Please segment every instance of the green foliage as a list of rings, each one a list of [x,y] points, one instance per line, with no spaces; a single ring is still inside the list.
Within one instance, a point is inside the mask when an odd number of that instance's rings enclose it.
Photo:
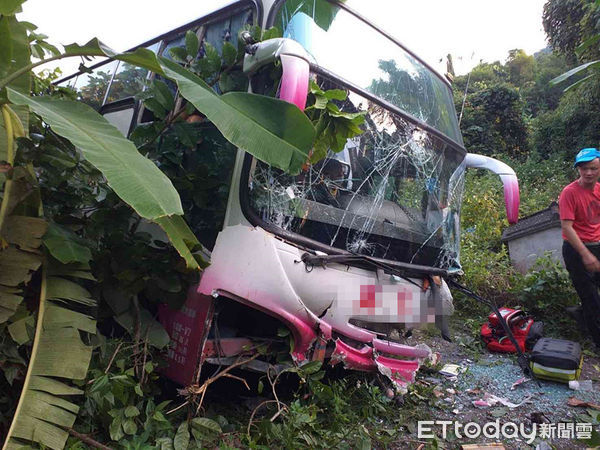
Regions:
[[[164,59],[160,62],[166,74],[177,82],[181,94],[211,121],[229,141],[261,160],[267,161],[274,166],[294,174],[298,173],[306,160],[314,138],[314,128],[305,115],[295,106],[283,101],[262,96],[237,92],[232,92],[219,96],[210,87],[207,83],[193,73],[170,61]]]
[[[572,166],[571,155],[567,160],[562,153],[556,154],[548,153],[540,155],[535,153],[529,155],[525,161],[510,161],[509,163],[515,170],[519,179],[521,200],[520,213],[521,217],[532,214],[548,207],[552,201],[557,201],[562,188],[572,181],[576,177],[576,172]]]
[[[307,386],[309,390],[305,396],[301,391],[296,394],[280,423],[269,421],[269,415],[251,426],[250,447],[258,446],[296,448],[332,447],[337,448],[370,448],[375,443],[384,444],[392,442],[399,433],[399,425],[403,423],[402,416],[390,399],[383,394],[380,388],[370,382],[349,376],[343,380],[330,381],[325,384],[319,381],[309,381]]]
[[[159,397],[160,390],[156,382],[158,378],[156,369],[160,363],[152,352],[135,352],[136,344],[129,341],[106,340],[101,337],[85,384],[85,398],[79,415],[78,428],[81,432],[94,434],[101,442],[114,442],[125,448],[135,443],[136,445],[152,443],[159,437],[173,435],[174,427],[165,415],[170,401],[155,402],[155,398]]]
[[[134,65],[139,64],[161,75],[164,71],[153,54],[145,49],[118,56],[95,39],[84,45],[70,44],[61,55],[28,25],[19,24],[14,18],[2,16],[0,26],[3,39],[0,54],[6,61],[0,74],[3,100],[0,145],[2,159],[12,170],[0,180],[4,188],[0,213],[1,257],[12,269],[2,271],[2,284],[11,288],[2,292],[3,321],[10,320],[1,332],[7,340],[10,336],[20,345],[29,343],[30,313],[19,305],[22,284],[28,283],[41,261],[35,251],[46,228],[44,219],[37,225],[28,214],[39,214],[42,195],[48,202],[50,215],[55,221],[44,242],[49,252],[70,267],[52,263],[53,274],[42,285],[41,306],[30,364],[9,437],[35,440],[52,448],[62,448],[68,432],[56,426],[71,427],[79,407],[52,395],[78,395],[79,390],[39,377],[81,378],[87,369],[91,348],[81,343],[78,330],[95,333],[95,321],[81,311],[61,307],[57,302],[80,303],[79,309],[91,307],[95,302],[87,291],[56,275],[93,279],[85,265],[92,255],[99,284],[93,293],[110,307],[101,309],[101,315],[112,316],[132,336],[135,357],[143,345],[164,348],[170,339],[145,306],[156,300],[180,305],[190,280],[183,280],[185,270],[160,230],[149,228],[115,193],[126,199],[141,215],[156,221],[173,237],[173,246],[180,251],[188,266],[198,267],[200,245],[178,214],[183,213],[177,194],[166,177],[128,141],[103,119],[83,104],[63,99],[73,97],[67,91],[49,88],[49,82],[37,80],[34,92],[49,90],[63,100],[28,96],[29,72],[37,64],[28,64],[28,43],[36,56],[41,57],[47,52],[54,58],[82,55],[113,56],[132,65],[123,64],[110,95],[126,95],[140,90],[141,73]],[[108,426],[110,437],[121,442],[123,436],[136,435],[130,444],[137,448],[144,438],[137,420],[142,411],[120,387],[121,405],[106,412],[112,419]],[[156,80],[149,93],[168,116],[176,104],[165,83]],[[82,97],[97,107],[103,94],[104,79],[94,79]],[[254,119],[262,99],[252,95],[253,104],[228,93],[237,108]],[[288,110],[311,128],[304,140],[306,149],[300,162],[306,161],[312,135],[311,123],[297,108],[284,104],[278,107],[284,112]],[[145,371],[154,372],[153,363],[133,359],[134,373],[140,381],[132,390],[139,396]],[[207,418],[193,422],[192,433],[196,439],[217,429]],[[224,63],[232,65],[244,54],[226,44],[223,56]],[[16,103],[30,108],[42,116],[43,122],[34,116],[32,136],[26,135],[28,113],[26,108],[16,108]],[[3,354],[3,368],[7,361],[21,361],[13,343]],[[2,381],[12,385],[20,370],[6,368]],[[152,213],[157,199],[176,193],[157,214]],[[193,35],[187,35],[187,51],[197,54],[199,44]],[[34,409],[47,403],[47,422],[40,422]],[[122,158],[132,157],[154,173],[143,174],[132,160],[126,161]],[[224,79],[220,79],[223,90],[236,88],[235,79],[230,76],[227,87]],[[178,76],[189,76],[180,66],[171,66],[169,70]],[[43,182],[42,189],[36,189],[35,166]],[[150,404],[145,406],[146,415],[152,409],[152,418],[161,417]],[[147,185],[146,193],[131,185],[137,181]],[[82,155],[105,172],[101,175],[92,165],[82,160]],[[145,431],[151,434],[153,425],[146,416]],[[208,88],[199,83],[211,97],[220,98]],[[164,189],[157,180],[166,180],[171,189]],[[291,127],[299,140],[303,139],[297,127]],[[278,125],[272,120],[268,131],[273,132]],[[104,381],[100,378],[95,387],[100,392]],[[185,132],[185,126],[174,124],[178,130]],[[205,46],[209,59],[214,52]],[[6,104],[8,91],[13,105]],[[181,88],[193,96],[194,89]],[[187,133],[188,144],[196,144]],[[55,356],[56,351],[63,352],[62,359]],[[120,378],[126,385],[132,381]]]
[[[329,149],[336,153],[344,150],[347,140],[362,133],[360,126],[364,123],[365,112],[350,113],[341,111],[339,105],[347,99],[347,92],[337,89],[324,91],[311,79],[309,90],[309,105],[306,109],[306,113],[311,120],[315,127],[317,135],[310,158],[311,162],[315,163],[325,158]]]
[[[555,154],[567,152],[566,158],[571,161],[578,150],[585,147],[596,147],[600,141],[600,117],[598,113],[600,109],[600,76],[583,86],[576,91],[570,91],[563,96],[556,110],[543,114],[537,119],[533,139],[534,145],[541,154]]]
[[[585,14],[584,4],[592,2],[588,0],[550,0],[545,3],[542,20],[544,28],[551,46],[558,51],[566,55],[572,60],[574,56],[574,50],[579,44],[582,35],[581,22]]]
[[[545,323],[546,330],[554,336],[579,339],[572,320],[565,312],[564,307],[578,303],[577,297],[565,269],[558,263],[548,257],[540,258],[535,266],[525,275],[518,274],[511,266],[506,247],[501,242],[502,231],[507,227],[501,191],[501,184],[494,174],[467,173],[462,215],[461,260],[465,273],[463,283],[483,296],[496,301],[498,305],[518,306]],[[520,209],[521,217],[547,208],[552,201],[556,201],[561,190],[574,176],[571,161],[565,161],[563,155],[547,155],[543,158],[534,154],[523,161],[511,160],[505,161],[514,168],[520,181],[522,203]],[[489,312],[487,308],[461,295],[456,295],[455,304],[459,316],[464,318],[477,317],[473,333],[477,333],[477,328]]]
[[[178,195],[171,183],[154,164],[140,154],[132,143],[123,137],[115,127],[88,107],[80,103],[63,100],[55,100],[25,96],[9,89],[9,99],[14,103],[28,106],[53,128],[55,132],[66,138],[82,151],[84,157],[104,173],[110,187],[137,211],[140,215],[149,219],[154,219],[168,215],[183,214]]]
[[[44,245],[55,258],[63,264],[78,263],[87,263],[91,258],[91,252],[84,241],[75,234],[66,229],[54,224],[50,224],[43,238]]]
[[[600,32],[600,3],[590,0],[562,2],[550,1],[544,7],[544,26],[553,47],[567,56],[572,63],[578,62],[583,63],[550,81],[555,85],[567,79],[571,79],[572,84],[567,87],[565,91],[573,89],[596,79],[600,73]],[[578,80],[575,76],[585,72],[587,76]]]
[[[176,231],[171,247],[162,231],[132,211],[113,191],[102,174],[83,157],[76,147],[34,116],[29,137],[16,133],[14,185],[28,188],[34,169],[40,183],[29,195],[44,200],[46,217],[51,218],[50,232],[43,238],[46,249],[62,262],[72,264],[93,257],[91,267],[97,281],[90,293],[100,304],[101,327],[120,338],[98,338],[88,379],[77,384],[86,391],[76,429],[116,448],[196,448],[220,446],[365,448],[398,445],[408,419],[413,422],[418,412],[413,408],[428,400],[422,387],[412,387],[401,410],[372,382],[356,376],[325,382],[320,362],[289,370],[298,374],[303,384],[274,420],[275,407],[254,419],[246,435],[247,421],[233,422],[208,410],[204,417],[182,418],[184,410],[171,414],[156,373],[161,365],[158,349],[167,344],[163,329],[153,320],[157,302],[180,305],[194,279],[173,247],[180,251],[188,265],[201,263],[201,247],[188,230],[182,230],[180,216],[160,218],[162,228]],[[157,75],[141,96],[156,120],[136,129],[131,137],[142,154],[158,165],[180,193],[183,212],[204,245],[211,248],[226,202],[235,146],[225,140],[210,119],[215,119],[215,108],[232,107],[242,122],[251,114],[240,105],[238,92],[247,90],[247,78],[241,73],[242,43],[225,41],[220,52],[191,32],[186,34],[184,47],[171,49],[171,57],[186,67],[158,60],[144,51],[126,56],[125,70],[116,74],[110,95],[120,96],[139,92],[145,69],[134,67],[137,62],[163,76],[168,70],[191,103],[176,110],[177,102],[165,79]],[[515,168],[521,181],[521,216],[546,207],[572,175],[570,150],[597,143],[597,88],[563,98],[556,112],[559,88],[547,86],[547,81],[565,70],[564,60],[546,53],[532,57],[517,49],[510,53],[507,63],[482,64],[473,70],[462,125],[468,150],[499,156]],[[469,173],[463,211],[462,259],[467,286],[500,302],[521,305],[553,324],[552,317],[563,317],[562,307],[574,299],[563,270],[547,261],[523,278],[513,272],[499,237],[506,226],[500,183],[495,176]],[[0,326],[0,392],[0,435],[4,433],[18,400],[12,394],[23,384],[33,331],[33,313],[21,301]],[[314,162],[329,150],[340,150],[349,138],[359,133],[363,115],[339,113],[347,92],[321,90],[313,84],[307,114],[317,128]],[[56,55],[55,49],[30,27],[6,19],[0,25],[0,37],[12,35],[27,41],[35,55]],[[96,72],[81,93],[81,100],[98,107],[105,94],[107,73]],[[51,76],[34,82],[35,95],[49,91],[56,97],[72,99],[73,93],[50,85]],[[82,46],[67,46],[66,54],[110,54],[97,40]],[[302,141],[302,153],[281,162],[296,171],[305,163],[310,143]],[[18,49],[12,55],[0,44],[0,60],[8,63],[26,55]],[[256,40],[279,36],[279,30],[249,29]],[[287,115],[292,108],[267,99],[256,109],[280,108]],[[279,67],[266,67],[264,76],[276,89]],[[38,274],[28,267],[25,276],[33,279],[28,295],[39,288]],[[478,308],[467,300],[457,297],[459,313]],[[457,105],[461,104],[466,77],[457,77]],[[70,315],[73,324],[91,330],[89,319]],[[4,142],[7,123],[18,124],[18,120],[1,119],[0,142]],[[597,43],[591,40],[579,50],[590,57]],[[0,78],[5,79],[16,68],[0,64]],[[13,112],[27,130],[27,114],[14,108]],[[16,293],[0,292],[4,308]],[[20,213],[38,211],[33,204],[20,206]],[[10,87],[17,88],[27,77],[16,77]],[[72,275],[83,276],[82,267],[70,268]],[[64,276],[66,269],[56,265],[54,275]],[[529,128],[539,130],[530,146]],[[0,159],[6,160],[7,149],[0,149]],[[70,448],[82,448],[73,437]],[[280,149],[281,140],[268,136]],[[268,123],[267,134],[275,129]],[[390,75],[397,69],[388,65]]]
[[[370,376],[348,374],[342,379],[323,379],[324,372],[319,361],[290,369],[301,377],[301,384],[298,389],[287,393],[280,386],[282,411],[272,419],[277,410],[273,402],[264,403],[249,419],[249,412],[242,413],[215,401],[202,416],[190,418],[186,409],[165,399],[164,385],[160,381],[156,371],[163,365],[155,350],[133,351],[135,343],[129,340],[105,339],[100,336],[85,386],[85,395],[76,426],[78,432],[92,436],[96,440],[116,449],[145,448],[167,448],[187,450],[219,446],[226,448],[311,448],[329,446],[335,448],[370,448],[375,445],[384,447],[401,441],[403,435],[410,431],[405,426],[423,415],[416,407],[427,403],[432,389],[419,386],[411,387],[401,409]],[[66,448],[76,449],[78,444],[76,438],[71,438]],[[140,360],[146,361],[143,372],[135,367]]]
[[[545,333],[551,337],[563,338],[579,338],[571,317],[566,314],[565,307],[579,304],[579,300],[570,280],[568,273],[561,263],[547,255],[538,259],[532,269],[514,286],[514,290],[518,296],[520,305],[529,313],[533,314],[536,319],[545,321]]]
[[[522,49],[514,49],[509,51],[509,54],[506,63],[506,67],[508,70],[508,75],[510,82],[517,86],[523,86],[533,81],[535,76],[535,66],[536,62],[534,56],[527,55]]]
[[[525,103],[526,113],[536,117],[542,112],[556,109],[562,94],[562,89],[558,86],[549,84],[550,80],[567,70],[567,66],[564,58],[547,50],[542,50],[534,55],[536,61],[534,77],[534,81],[528,85],[520,87],[521,94]]]
[[[501,241],[502,233],[507,226],[501,183],[495,175],[486,173],[468,172],[466,177],[465,192],[462,208],[461,263],[465,272],[464,283],[477,292],[502,304],[519,304],[521,276],[515,272],[510,263],[506,246]],[[573,172],[570,164],[565,162],[563,157],[550,155],[545,159],[533,155],[523,161],[505,160],[516,172],[520,181],[521,198],[520,217],[548,208],[551,202],[556,201],[561,190],[569,182]],[[482,310],[473,301],[460,296],[456,303],[458,309],[464,311]]]
[[[515,88],[507,84],[495,84],[467,95],[461,125],[466,148],[471,152],[487,155],[502,154],[512,156],[522,155],[528,152],[528,144],[527,137],[528,129],[523,116],[523,105],[518,92]]]
[[[92,350],[81,338],[96,332],[96,322],[91,316],[95,301],[82,285],[81,278],[92,279],[88,272],[89,252],[79,251],[76,264],[64,265],[51,256],[55,255],[65,256],[61,247],[47,245],[48,254],[44,254],[40,247],[48,225],[44,217],[37,176],[31,164],[25,163],[17,157],[19,140],[26,139],[28,134],[28,110],[6,103],[7,88],[18,95],[28,95],[30,75],[24,71],[20,77],[18,72],[28,63],[30,46],[39,53],[43,53],[42,36],[29,34],[29,40],[23,38],[32,27],[18,23],[14,17],[2,15],[0,19],[3,37],[1,58],[6,58],[0,76],[11,79],[3,84],[1,108],[2,112],[2,132],[0,136],[0,155],[4,168],[0,182],[2,197],[0,204],[0,317],[3,345],[1,364],[3,375],[2,383],[12,385],[17,377],[22,384],[19,400],[11,396],[4,398],[12,414],[10,429],[5,422],[1,426],[7,447],[13,447],[32,441],[54,449],[62,449],[67,438],[66,428],[73,426],[79,408],[70,398],[82,392],[68,383],[71,379],[84,379]],[[18,347],[30,344],[36,306],[37,322],[26,375],[19,365],[27,352]],[[68,238],[63,235],[63,242],[68,248]]]

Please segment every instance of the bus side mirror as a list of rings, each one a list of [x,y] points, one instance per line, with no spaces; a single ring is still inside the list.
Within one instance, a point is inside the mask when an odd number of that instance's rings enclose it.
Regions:
[[[310,57],[304,48],[297,42],[288,38],[274,38],[255,44],[250,45],[244,58],[243,69],[246,74],[251,75],[264,65],[273,62],[276,58],[281,60],[283,72],[281,82],[279,98],[295,105],[303,111],[305,107],[307,98],[309,81],[309,63]]]
[[[508,222],[513,225],[518,222],[518,218],[520,198],[518,180],[516,174],[512,168],[506,164],[493,158],[481,155],[471,153],[467,153],[465,159],[466,167],[470,168],[487,169],[499,175],[503,183],[504,189],[505,204]]]

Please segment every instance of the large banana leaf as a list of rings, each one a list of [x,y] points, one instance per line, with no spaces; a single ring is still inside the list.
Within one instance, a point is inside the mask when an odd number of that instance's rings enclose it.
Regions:
[[[315,136],[315,130],[309,119],[296,106],[280,100],[258,95],[238,92],[219,95],[201,79],[192,72],[165,58],[159,58],[148,49],[140,48],[133,52],[116,53],[95,38],[82,46],[75,44],[65,46],[65,56],[81,55],[110,57],[144,68],[172,79],[177,83],[182,96],[192,103],[197,109],[208,117],[229,141],[261,160],[290,173],[298,173],[306,161]]]
[[[64,396],[78,395],[81,391],[64,383],[63,379],[81,379],[85,377],[91,356],[91,349],[81,341],[80,332],[95,333],[95,319],[81,311],[93,307],[95,303],[86,290],[67,278],[92,278],[85,265],[72,267],[55,262],[51,267],[54,276],[48,277],[44,268],[36,330],[28,371],[15,415],[4,445],[5,449],[23,448],[29,442],[36,442],[52,449],[62,449],[68,436],[63,427],[72,427],[79,407],[64,399]],[[21,304],[24,295],[23,290],[29,283],[33,274],[45,260],[39,248],[47,226],[46,220],[38,216],[41,212],[40,198],[31,171],[22,167],[16,167],[11,176],[14,189],[4,190],[2,200],[3,218],[0,237],[0,323],[10,320]],[[19,345],[28,340],[27,326],[34,318],[30,316],[14,322],[9,326],[10,333]],[[76,312],[70,308],[73,303],[79,304]],[[29,212],[32,216],[22,215]]]
[[[64,398],[82,393],[63,380],[85,378],[92,350],[81,341],[80,332],[94,333],[94,319],[81,311],[94,305],[94,301],[82,287],[64,277],[91,278],[88,271],[61,265],[55,272],[61,276],[46,276],[50,267],[45,267],[34,344],[22,394],[3,449],[16,449],[34,442],[53,449],[63,449],[68,435],[65,429],[73,425],[79,407]],[[108,122],[90,108],[78,103],[28,97],[27,90],[11,89],[17,81],[29,80],[29,68],[20,63],[0,75],[2,87],[9,85],[8,96],[11,103],[28,107],[37,113],[58,133],[72,141],[89,161],[102,171],[113,189],[143,217],[156,221],[169,233],[171,240],[190,266],[198,265],[193,254],[197,242],[181,218],[182,211],[178,195],[168,179]],[[194,74],[167,60],[159,60],[150,52],[142,50],[130,54],[116,55],[95,41],[86,46],[67,46],[66,57],[81,54],[111,56],[172,77],[178,84],[182,94],[213,122],[231,142],[260,159],[289,172],[297,173],[307,158],[315,134],[312,124],[295,106],[270,98],[241,93],[218,96]],[[5,316],[9,316],[20,300],[18,288],[26,283],[40,262],[34,246],[39,245],[39,235],[3,229],[13,243],[3,236],[0,244],[8,246],[0,255],[6,255],[0,293]],[[20,187],[9,194],[4,191],[5,217],[31,193]],[[13,150],[9,133],[5,133],[0,142],[0,154],[7,154],[7,148]],[[0,32],[13,39],[12,31],[6,22]],[[5,119],[1,128],[7,131],[12,122]],[[28,221],[27,225],[39,230],[39,223]],[[69,306],[78,303],[77,311]]]
[[[119,196],[136,210],[139,215],[156,222],[164,229],[174,246],[185,260],[188,269],[197,270],[206,265],[201,259],[197,261],[192,252],[199,243],[181,216],[183,213],[179,196],[169,179],[148,159],[139,153],[131,141],[124,138],[120,132],[103,117],[85,104],[63,100],[59,101],[37,97],[29,97],[9,89],[10,100],[17,104],[27,105],[57,132],[68,139],[81,150],[84,157],[102,171],[108,182]],[[62,250],[57,254],[57,258],[63,262],[69,262],[75,248],[61,246]],[[51,228],[52,235],[45,238],[48,244],[55,243],[57,236]],[[75,241],[71,241],[72,246],[76,245]]]
[[[68,436],[63,427],[72,427],[79,408],[63,397],[82,393],[59,379],[81,379],[85,377],[91,356],[91,348],[81,342],[80,332],[95,333],[95,319],[79,311],[93,306],[94,302],[87,291],[77,284],[65,278],[55,276],[48,278],[44,269],[41,291],[36,332],[27,374],[17,409],[3,449],[23,448],[29,442],[36,442],[52,449],[62,449]],[[25,167],[15,167],[10,178],[11,191],[4,189],[1,206],[0,249],[0,323],[11,319],[23,299],[23,288],[29,284],[34,271],[38,270],[44,259],[40,250],[41,240],[47,229],[47,222],[41,216],[41,203],[32,171]],[[13,322],[8,328],[18,344],[28,340],[26,328],[32,316]],[[89,277],[89,272],[77,267],[73,269],[57,262],[55,271],[65,277]],[[79,303],[77,312],[69,308],[72,303]]]
[[[202,246],[185,221],[182,216],[172,216],[156,219],[156,223],[162,228],[169,237],[172,244],[176,249],[185,261],[187,269],[201,269],[207,267],[208,264],[203,257],[202,252]]]
[[[42,262],[41,254],[37,251],[41,242],[41,238],[46,230],[47,223],[41,218],[21,216],[9,216],[6,220],[0,238],[5,244],[5,248],[0,249],[0,323],[6,322],[14,315],[23,298],[22,285],[28,283],[33,272],[39,268]]]
[[[160,63],[166,76],[176,82],[182,96],[190,102],[212,122],[230,142],[268,164],[296,175],[306,161],[315,136],[315,129],[307,116],[294,105],[280,100],[259,95],[237,92],[218,95],[201,79],[190,71],[171,61],[160,57]]]
[[[15,104],[26,105],[52,127],[53,131],[68,139],[81,150],[85,158],[102,171],[112,189],[141,216],[152,220],[164,216],[183,214],[181,203],[177,192],[168,178],[148,159],[139,153],[133,143],[125,138],[114,126],[90,107],[79,102],[38,97],[30,97],[14,90],[8,89],[9,100]]]
[[[229,141],[261,160],[291,173],[298,173],[306,160],[316,132],[309,119],[295,106],[273,98],[244,93],[230,93],[219,96],[202,80],[190,71],[164,58],[158,59],[155,54],[147,49],[138,49],[134,52],[116,53],[96,39],[93,39],[83,46],[75,44],[65,46],[65,52],[61,57],[80,56],[106,56],[139,66],[173,79],[177,83],[182,95],[211,120]],[[7,81],[8,77],[0,81],[0,86]],[[19,104],[26,104],[23,99]],[[14,102],[18,103],[14,98],[10,98]]]
[[[83,45],[74,44],[66,45],[64,54],[66,57],[83,55],[88,56],[111,57],[126,62],[135,66],[143,67],[153,72],[163,75],[161,67],[157,60],[155,53],[145,48],[139,48],[132,52],[118,53],[108,47],[96,38],[90,39],[90,41]]]
[[[21,67],[29,63],[30,55],[26,29],[12,16],[4,15],[0,17],[0,79],[4,78],[10,74],[16,71]],[[7,152],[7,143],[6,126],[4,117],[0,114],[0,161],[8,161]],[[26,73],[12,81],[10,85],[12,88],[25,93],[29,93],[30,87],[30,74]],[[26,130],[28,122],[28,111],[24,108],[13,108]],[[4,99],[6,95],[4,90],[0,90],[0,102]],[[2,186],[2,178],[0,178],[0,189]]]
[[[549,83],[553,85],[560,83],[565,80],[589,68],[594,69],[600,68],[600,60],[595,60],[578,66],[552,79]],[[564,90],[566,91],[573,87],[577,84],[581,84],[578,82],[571,85]]]
[[[30,60],[30,52],[26,29],[24,25],[18,22],[14,16],[2,15],[0,18],[0,36],[2,44],[0,47],[0,79],[4,79],[11,74],[19,71],[19,69],[29,64]],[[10,82],[10,86],[22,92],[28,93],[30,86],[30,73],[28,72],[18,77]],[[5,93],[0,92],[0,100]]]
[[[44,269],[36,331],[31,357],[21,396],[4,446],[5,450],[19,449],[31,442],[35,442],[49,448],[58,450],[63,449],[69,434],[65,429],[72,427],[78,412],[78,406],[65,399],[65,397],[82,394],[80,390],[65,383],[62,379],[85,379],[92,351],[92,347],[86,345],[81,341],[80,332],[95,333],[95,320],[87,314],[72,310],[69,306],[74,303],[88,307],[95,304],[89,293],[78,284],[65,278],[49,277]],[[80,271],[63,266],[60,270],[65,275],[76,277]]]

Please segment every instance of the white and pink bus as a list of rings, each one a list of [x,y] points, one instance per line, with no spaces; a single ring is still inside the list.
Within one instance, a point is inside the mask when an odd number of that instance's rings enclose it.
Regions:
[[[196,179],[198,191],[211,192],[217,201],[211,211],[191,211],[185,216],[210,255],[210,263],[179,312],[162,308],[160,317],[172,338],[167,376],[185,385],[198,378],[202,364],[228,365],[264,346],[273,350],[247,363],[247,369],[267,371],[279,342],[290,338],[289,352],[298,364],[320,359],[361,371],[378,371],[389,377],[402,392],[431,351],[426,345],[411,345],[410,328],[433,322],[447,334],[447,318],[453,311],[452,297],[444,279],[459,273],[460,212],[465,170],[469,167],[486,168],[499,174],[503,181],[509,222],[517,221],[519,198],[517,178],[511,168],[491,158],[467,153],[460,133],[450,82],[390,35],[352,9],[361,0],[244,0],[236,2],[142,45],[168,58],[168,49],[184,44],[184,35],[189,29],[196,33],[203,49],[207,42],[219,52],[227,40],[237,47],[239,39],[247,39],[243,67],[250,91],[261,94],[273,93],[303,109],[310,79],[323,90],[340,89],[347,95],[336,103],[342,112],[364,113],[363,133],[346,141],[341,152],[329,152],[325,159],[314,165],[307,164],[299,176],[287,174],[222,141],[212,162],[222,182],[218,190]],[[93,73],[81,73],[64,80],[80,92],[126,135],[153,116],[135,96],[154,75],[112,60],[93,67]],[[254,43],[244,31],[254,24],[266,29],[278,27],[282,37]],[[273,80],[262,69],[274,64],[282,66],[281,78]]]

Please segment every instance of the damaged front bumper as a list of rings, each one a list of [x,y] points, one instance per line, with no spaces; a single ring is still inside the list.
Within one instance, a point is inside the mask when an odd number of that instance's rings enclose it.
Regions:
[[[166,375],[183,384],[191,383],[197,366],[207,359],[232,357],[248,350],[250,344],[243,337],[216,344],[208,336],[214,303],[223,297],[243,304],[277,319],[289,329],[293,339],[292,356],[299,365],[312,360],[329,360],[332,365],[341,363],[348,369],[379,372],[391,379],[399,392],[404,392],[422,363],[433,355],[426,345],[408,346],[385,338],[392,332],[398,333],[398,328],[409,329],[424,323],[433,323],[452,313],[452,296],[442,279],[431,282],[412,278],[407,279],[342,264],[331,264],[324,267],[307,267],[302,261],[302,250],[258,228],[237,225],[221,231],[211,257],[211,265],[206,269],[196,290],[192,292],[182,311],[161,311],[161,320],[171,334],[183,328],[193,338],[182,341],[175,339],[169,355],[170,365]]]

